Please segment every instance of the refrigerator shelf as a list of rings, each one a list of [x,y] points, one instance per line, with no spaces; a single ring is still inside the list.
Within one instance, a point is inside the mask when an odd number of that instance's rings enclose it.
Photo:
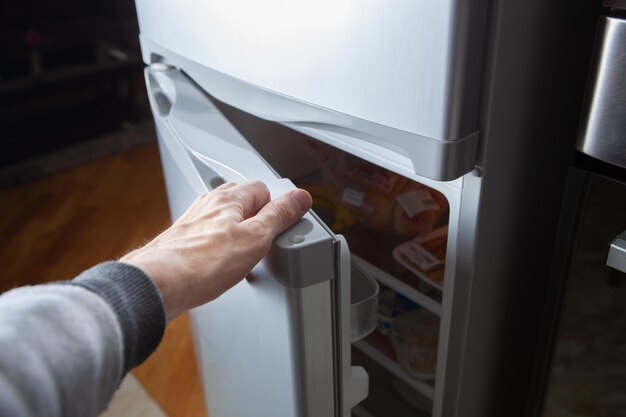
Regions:
[[[379,364],[395,376],[400,379],[412,388],[430,400],[433,400],[434,396],[434,387],[427,382],[418,380],[414,378],[397,363],[388,356],[380,351],[369,342],[366,340],[363,340],[353,343],[353,346],[367,356]]]
[[[353,262],[366,271],[374,278],[383,284],[413,301],[437,316],[441,316],[441,303],[412,287],[397,278],[360,257],[358,255],[352,254],[352,258]]]

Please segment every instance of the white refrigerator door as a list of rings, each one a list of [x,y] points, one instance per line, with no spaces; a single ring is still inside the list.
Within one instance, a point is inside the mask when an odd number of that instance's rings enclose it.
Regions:
[[[309,417],[348,416],[351,408],[367,396],[368,377],[363,369],[350,366],[350,254],[343,238],[335,235],[312,213],[307,213],[301,221],[276,239],[269,254],[253,269],[250,280],[243,280],[219,298],[191,312],[196,350],[201,368],[208,414],[212,417],[269,417],[286,416]],[[218,110],[206,94],[182,73],[166,66],[157,64],[147,68],[145,72],[150,102],[156,125],[172,217],[176,219],[197,196],[226,181],[261,180],[267,184],[273,197],[295,188],[291,181],[280,178]]]

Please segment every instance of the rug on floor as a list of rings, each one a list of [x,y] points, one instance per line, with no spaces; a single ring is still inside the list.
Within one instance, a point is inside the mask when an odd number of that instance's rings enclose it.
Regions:
[[[99,417],[168,417],[133,375],[130,372],[123,381],[108,407]]]

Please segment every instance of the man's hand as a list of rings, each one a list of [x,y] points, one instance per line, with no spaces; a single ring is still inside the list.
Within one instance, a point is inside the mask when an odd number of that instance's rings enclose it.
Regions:
[[[200,196],[174,224],[146,245],[124,256],[120,261],[139,267],[151,277],[163,297],[168,321],[189,309],[213,300],[240,281],[267,253],[274,238],[299,220],[311,206],[312,198],[305,190],[297,189],[270,201],[270,192],[261,181],[251,181],[243,184],[227,183],[204,195]]]

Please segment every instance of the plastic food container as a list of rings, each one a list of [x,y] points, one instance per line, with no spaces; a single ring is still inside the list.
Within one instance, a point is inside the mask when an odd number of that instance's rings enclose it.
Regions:
[[[378,319],[377,308],[378,310],[378,299],[379,287],[377,282],[358,267],[353,264],[351,271],[351,341],[354,342],[363,338],[369,334],[376,328]]]
[[[435,376],[435,370],[437,354],[439,327],[439,319],[422,308],[404,313],[395,318],[391,333],[392,343],[396,352],[399,365],[417,379],[433,379]]]

